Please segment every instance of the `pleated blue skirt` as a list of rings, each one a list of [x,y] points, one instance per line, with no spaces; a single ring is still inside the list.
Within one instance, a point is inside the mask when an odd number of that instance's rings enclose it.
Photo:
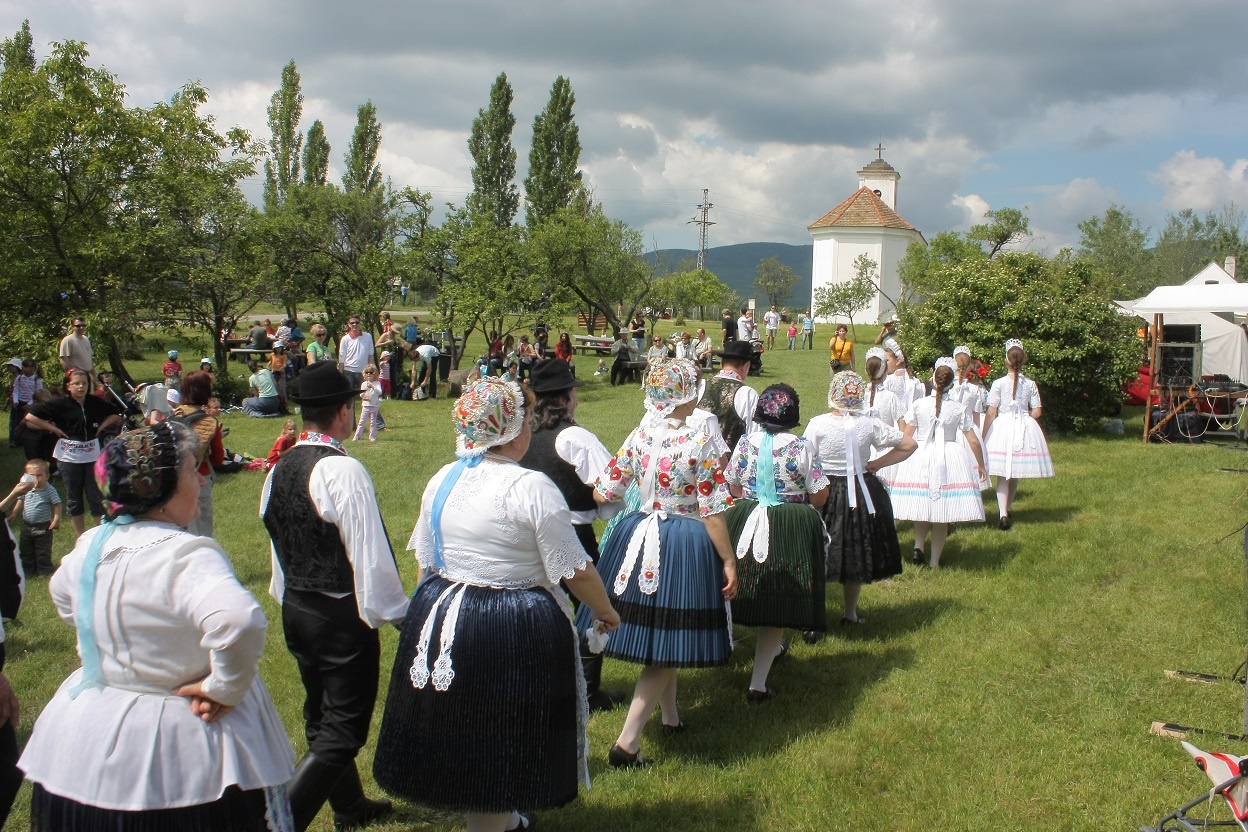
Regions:
[[[700,519],[671,515],[659,522],[660,556],[659,581],[656,591],[648,595],[639,590],[640,559],[622,593],[617,596],[612,586],[622,565],[632,533],[648,515],[639,511],[622,516],[602,552],[598,567],[609,596],[622,621],[619,629],[611,634],[604,654],[618,659],[656,667],[706,667],[727,664],[731,650],[727,608],[722,595],[724,580],[722,563]],[[582,605],[576,619],[578,633],[591,625],[592,613]]]
[[[416,689],[410,675],[423,625],[433,604],[451,583],[437,575],[422,583],[409,605],[393,669],[374,761],[374,777],[385,791],[409,801],[452,811],[492,813],[563,806],[577,797],[579,778],[578,673],[574,635],[565,612],[546,589],[511,590],[469,586],[465,591],[451,651],[454,677],[447,690],[437,691],[432,681]],[[439,637],[446,610],[445,602],[435,617],[427,664],[432,668],[439,651]]]

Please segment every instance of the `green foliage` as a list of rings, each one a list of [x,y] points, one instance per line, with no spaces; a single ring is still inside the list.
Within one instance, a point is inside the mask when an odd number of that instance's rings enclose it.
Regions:
[[[955,345],[967,344],[975,356],[992,364],[994,377],[1004,374],[1003,345],[1008,338],[1022,338],[1028,355],[1025,373],[1039,384],[1044,402],[1043,424],[1048,428],[1064,431],[1098,430],[1105,417],[1122,402],[1122,385],[1135,375],[1142,357],[1134,334],[1135,322],[1117,313],[1108,296],[1097,289],[1087,264],[1064,256],[1051,261],[1034,254],[1004,251],[996,258],[971,259],[944,268],[938,289],[922,304],[902,308],[901,339],[915,371],[921,375],[938,357],[951,355]]]
[[[345,168],[343,175],[343,187],[348,192],[373,192],[382,185],[382,173],[377,161],[381,140],[381,126],[376,117],[376,109],[371,100],[358,107],[357,123],[347,152],[344,156]]]
[[[326,137],[323,122],[319,119],[313,121],[307,132],[302,158],[303,174],[303,183],[308,185],[323,186],[327,183],[330,153],[331,149]]]
[[[33,44],[33,38],[28,19],[25,19],[19,29],[12,38],[6,39],[0,47],[0,63],[6,71],[10,71],[27,74],[33,73],[37,65]]]
[[[491,89],[489,107],[480,110],[472,126],[468,147],[474,163],[472,171],[473,189],[468,198],[466,206],[470,214],[488,216],[497,228],[502,229],[512,225],[519,205],[519,196],[514,180],[515,175],[516,153],[511,141],[515,118],[511,111],[513,92],[505,73],[500,73]]]
[[[269,125],[272,135],[270,143],[270,156],[265,162],[264,202],[267,209],[283,203],[288,199],[291,188],[299,181],[300,165],[300,154],[303,138],[298,128],[302,115],[304,99],[301,89],[301,79],[293,58],[283,69],[279,89],[272,95],[267,112]]]
[[[816,287],[814,294],[815,306],[812,312],[813,317],[825,319],[846,318],[852,328],[854,314],[868,306],[875,299],[878,289],[878,265],[865,254],[860,254],[854,263],[855,276],[847,281]]]
[[[1212,261],[1222,264],[1226,256],[1236,256],[1239,263],[1248,262],[1248,242],[1244,238],[1244,213],[1233,203],[1229,203],[1219,213],[1207,212],[1203,217],[1188,209],[1169,215],[1155,246],[1153,256],[1153,286],[1179,284],[1190,278]]]
[[[535,117],[529,160],[529,170],[525,180],[526,219],[528,226],[535,227],[551,216],[558,210],[569,205],[581,187],[582,175],[578,167],[580,154],[579,129],[574,119],[573,109],[575,97],[568,79],[560,75],[553,83],[547,107]]]
[[[729,290],[710,270],[691,269],[661,276],[656,279],[651,297],[652,309],[672,307],[677,320],[681,321],[695,308],[703,306],[717,306],[722,303]]]
[[[992,222],[972,226],[966,236],[968,240],[988,246],[987,257],[992,258],[1007,245],[1017,242],[1030,235],[1029,219],[1021,210],[1013,208],[1003,208],[987,211],[984,216]]]
[[[902,297],[895,299],[895,306],[901,306],[931,294],[938,286],[939,276],[943,274],[945,268],[969,259],[979,259],[985,256],[982,247],[958,232],[943,231],[936,234],[928,245],[915,241],[908,246],[906,255],[899,264],[898,271],[902,289]]]
[[[766,296],[768,305],[773,305],[779,308],[785,306],[799,277],[794,271],[780,261],[778,257],[773,256],[762,260],[759,264],[754,284],[757,289]]]
[[[1124,207],[1111,203],[1102,216],[1089,218],[1078,225],[1082,235],[1076,255],[1087,264],[1099,289],[1118,299],[1139,297],[1151,290],[1151,268],[1152,254],[1146,247],[1149,230],[1141,227],[1134,215]]]

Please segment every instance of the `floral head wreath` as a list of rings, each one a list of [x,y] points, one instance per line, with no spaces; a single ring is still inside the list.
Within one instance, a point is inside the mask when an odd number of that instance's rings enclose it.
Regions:
[[[772,431],[793,429],[800,422],[799,407],[799,397],[795,390],[787,384],[779,383],[768,387],[761,393],[753,416],[754,422]]]
[[[1021,340],[1017,339],[1008,339],[1005,344],[1005,352],[1007,356],[1012,349],[1016,348],[1026,353],[1025,349]]]
[[[94,464],[94,476],[108,507],[108,520],[124,515],[141,515],[161,507],[172,497],[177,486],[179,458],[176,433],[172,422],[165,421],[122,433],[106,446]]]
[[[969,359],[972,355],[968,346],[960,345],[955,347],[952,354],[954,358],[961,354],[966,355]]]
[[[830,384],[828,398],[829,407],[845,413],[857,413],[863,409],[863,397],[865,385],[860,376],[854,371],[842,371],[833,377]]]
[[[699,395],[698,372],[697,366],[690,359],[670,359],[656,362],[647,371],[643,387],[646,394],[645,408],[651,413],[657,415],[666,415],[681,405],[697,399]]]
[[[470,384],[455,403],[452,412],[456,434],[456,455],[462,458],[480,457],[491,447],[507,444],[522,432],[524,421],[524,395],[518,384],[493,377],[486,377]]]

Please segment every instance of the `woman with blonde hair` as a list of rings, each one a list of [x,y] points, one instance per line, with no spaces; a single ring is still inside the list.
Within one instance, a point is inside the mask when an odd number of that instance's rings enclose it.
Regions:
[[[316,323],[309,330],[313,338],[306,351],[307,366],[323,361],[337,361],[334,353],[327,343],[327,330],[322,324]]]

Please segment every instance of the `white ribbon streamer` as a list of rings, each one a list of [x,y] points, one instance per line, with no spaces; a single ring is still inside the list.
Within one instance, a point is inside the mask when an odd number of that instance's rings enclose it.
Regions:
[[[845,475],[849,505],[852,510],[857,507],[856,487],[854,482],[855,476],[862,490],[869,514],[873,516],[876,512],[875,507],[864,477],[865,466],[860,459],[855,418],[851,413],[843,415],[845,461],[846,471]]]

